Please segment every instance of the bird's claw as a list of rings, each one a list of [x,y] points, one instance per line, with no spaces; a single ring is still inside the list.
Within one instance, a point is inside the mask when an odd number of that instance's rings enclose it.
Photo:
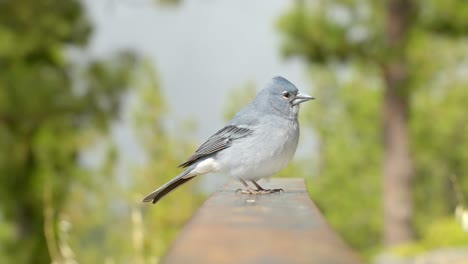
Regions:
[[[266,191],[266,193],[275,193],[279,192],[280,193],[284,193],[284,190],[282,188],[279,188],[275,189],[268,189],[263,191]]]
[[[256,190],[250,189],[244,190],[238,189],[237,188],[236,193],[240,191],[242,195],[243,194],[259,195],[266,194],[270,194],[274,193],[283,192],[284,194],[284,190],[280,188],[278,189],[264,189]]]

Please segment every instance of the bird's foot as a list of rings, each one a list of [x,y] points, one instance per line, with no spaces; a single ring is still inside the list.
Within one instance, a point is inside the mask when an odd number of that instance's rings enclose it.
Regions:
[[[257,189],[259,190],[248,189],[244,190],[240,189],[236,190],[236,193],[239,192],[242,194],[259,195],[265,194],[269,194],[281,192],[284,192],[284,190],[280,188],[278,189]]]
[[[282,188],[279,188],[275,189],[265,189],[257,190],[261,192],[261,194],[270,194],[274,193],[283,192],[284,194],[284,190]]]

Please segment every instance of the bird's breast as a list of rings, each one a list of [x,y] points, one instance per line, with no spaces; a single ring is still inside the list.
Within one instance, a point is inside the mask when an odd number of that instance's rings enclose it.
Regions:
[[[236,178],[242,178],[247,180],[251,179],[255,180],[272,176],[281,170],[290,162],[293,157],[297,147],[299,135],[299,129],[297,121],[293,120],[286,120],[282,119],[277,122],[268,122],[269,125],[262,125],[255,129],[252,136],[241,139],[237,142],[233,142],[231,147],[221,152],[219,158],[223,160],[224,168],[227,173]]]

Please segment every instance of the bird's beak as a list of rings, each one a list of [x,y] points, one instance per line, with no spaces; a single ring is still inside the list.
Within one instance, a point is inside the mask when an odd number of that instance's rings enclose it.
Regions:
[[[304,102],[315,99],[315,98],[307,94],[300,92],[298,92],[298,93],[294,99],[292,101],[292,105],[297,105]]]

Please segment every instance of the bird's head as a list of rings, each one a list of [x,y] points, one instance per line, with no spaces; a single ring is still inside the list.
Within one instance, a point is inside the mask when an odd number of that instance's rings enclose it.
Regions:
[[[290,118],[296,118],[299,110],[299,105],[304,102],[314,99],[312,96],[306,94],[299,91],[296,86],[283,77],[278,76],[273,78],[271,82],[260,92],[256,99],[263,108],[269,108],[275,112],[283,116]]]

